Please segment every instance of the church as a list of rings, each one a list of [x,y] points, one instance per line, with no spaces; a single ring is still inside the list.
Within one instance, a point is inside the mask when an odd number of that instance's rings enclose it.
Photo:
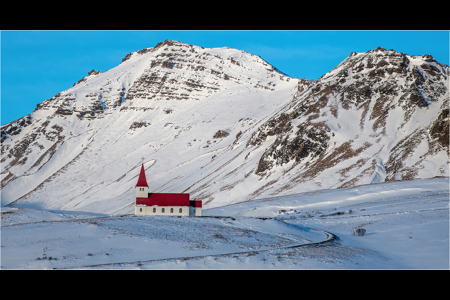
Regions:
[[[191,201],[188,193],[148,193],[148,185],[143,164],[142,165],[136,188],[135,215],[156,215],[179,216],[201,216],[202,205],[202,201],[197,200]]]

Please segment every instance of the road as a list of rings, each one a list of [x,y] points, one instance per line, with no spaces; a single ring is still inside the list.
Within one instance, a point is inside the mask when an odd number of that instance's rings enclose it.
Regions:
[[[87,269],[92,268],[113,267],[115,266],[126,267],[127,265],[132,266],[139,266],[143,264],[157,262],[176,260],[200,259],[208,257],[220,257],[233,255],[252,254],[277,250],[289,249],[315,245],[315,246],[333,242],[339,240],[339,237],[334,234],[333,233],[318,229],[300,226],[288,223],[282,220],[276,220],[282,222],[286,225],[296,228],[303,231],[306,229],[323,233],[325,237],[323,240],[316,242],[310,242],[291,245],[288,246],[276,247],[258,250],[243,251],[222,253],[214,254],[200,255],[190,256],[181,256],[165,258],[154,259],[146,260],[141,260],[125,262],[118,262],[98,264],[85,265],[79,266],[75,266],[60,268],[53,268],[56,269]],[[201,218],[231,218],[220,216],[221,217],[209,216],[204,216]]]

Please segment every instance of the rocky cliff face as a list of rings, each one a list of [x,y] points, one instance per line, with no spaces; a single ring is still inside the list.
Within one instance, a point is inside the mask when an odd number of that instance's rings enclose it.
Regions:
[[[284,170],[296,169],[292,175],[294,184],[299,184],[307,180],[312,180],[321,173],[336,167],[336,171],[332,176],[339,178],[340,183],[335,187],[343,187],[364,183],[416,178],[421,176],[440,175],[448,176],[448,82],[449,70],[448,66],[440,64],[428,55],[417,57],[380,48],[364,53],[353,53],[337,67],[323,76],[306,90],[295,97],[293,105],[270,119],[256,131],[249,144],[254,145],[261,144],[268,136],[276,134],[276,139],[265,151],[259,162],[257,172],[262,175],[269,174],[278,166],[290,166]]]
[[[203,200],[206,208],[264,197],[328,188],[344,187],[381,181],[448,176],[449,153],[448,134],[449,67],[436,62],[430,55],[412,56],[381,48],[362,53],[353,53],[339,65],[316,81],[288,77],[256,55],[225,47],[210,49],[174,41],[164,41],[155,46],[127,54],[118,66],[104,73],[92,70],[72,87],[39,104],[32,114],[2,127],[1,173],[2,187],[2,205],[15,205],[109,213],[133,212],[134,188],[141,162],[145,166],[151,190],[158,192],[189,192],[192,199]]]

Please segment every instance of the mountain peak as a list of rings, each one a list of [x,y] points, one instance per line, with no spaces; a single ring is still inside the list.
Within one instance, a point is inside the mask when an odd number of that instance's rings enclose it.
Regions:
[[[253,135],[249,141],[250,146],[259,146],[267,142],[269,136],[275,135],[276,139],[268,146],[258,162],[257,174],[268,177],[279,169],[292,170],[294,182],[303,183],[312,180],[320,183],[319,174],[347,160],[345,171],[337,172],[343,175],[337,187],[344,187],[360,182],[360,178],[372,179],[367,183],[396,179],[412,179],[425,169],[426,162],[419,168],[423,161],[428,160],[439,161],[435,153],[439,152],[448,159],[448,144],[438,139],[435,128],[444,128],[449,113],[441,110],[448,107],[449,93],[447,85],[449,74],[448,66],[432,61],[429,55],[413,56],[380,47],[363,53],[352,52],[345,60],[296,97],[293,104],[283,111],[279,112],[261,126]],[[408,160],[410,155],[422,144],[429,144],[429,152],[412,160]],[[367,165],[363,168],[356,160],[362,153],[371,153],[372,158],[365,161]],[[361,169],[365,173],[357,176],[343,176],[351,169]],[[322,180],[330,181],[327,174]],[[448,130],[442,135],[448,137]],[[280,189],[288,189],[292,184]],[[435,120],[431,126],[430,120]]]
[[[182,45],[186,45],[190,46],[192,44],[190,44],[175,40],[167,40],[167,39],[161,42],[158,42],[154,48],[156,48],[164,46]]]
[[[158,50],[161,49],[165,49],[169,50],[168,48],[172,46],[183,46],[192,49],[196,47],[203,49],[205,49],[203,47],[190,44],[175,40],[165,40],[161,42],[159,42],[153,47],[146,48],[139,50],[134,51],[128,54],[122,59],[122,63],[128,60],[133,54],[140,55],[145,54],[149,52],[153,52]],[[168,46],[166,47],[163,46]]]
[[[32,114],[2,127],[2,205],[35,205],[49,209],[81,210],[105,213],[129,213],[133,200],[133,186],[143,165],[152,175],[148,180],[149,192],[186,192],[209,208],[258,198],[320,189],[346,187],[390,180],[448,176],[448,132],[440,133],[448,127],[448,66],[437,63],[430,55],[412,56],[379,47],[364,53],[353,52],[335,68],[314,82],[286,76],[258,56],[233,48],[206,48],[166,39],[152,47],[132,52],[117,66],[103,73],[90,71],[84,81],[40,103]]]
[[[273,91],[281,84],[292,79],[257,56],[234,48],[207,48],[173,40],[166,40],[156,44],[155,47],[146,48],[129,53],[125,56],[120,65],[103,73],[92,70],[71,88],[62,92],[38,105],[38,109],[47,109],[51,106],[56,109],[56,113],[64,115],[76,115],[80,120],[97,118],[112,113],[116,110],[135,110],[150,109],[155,104],[149,100],[200,100],[227,89],[233,89],[237,87],[241,89],[255,88]]]
[[[367,51],[370,53],[371,52],[384,52],[388,51],[384,48],[380,46],[379,46],[375,49]],[[394,51],[396,50],[391,49]]]
[[[353,78],[358,79],[361,75],[369,78],[378,78],[377,80],[391,76],[396,76],[407,77],[412,76],[419,81],[424,81],[428,78],[433,81],[438,80],[442,76],[447,77],[449,73],[449,69],[446,65],[436,62],[432,56],[428,54],[418,56],[408,55],[404,53],[395,51],[394,49],[387,50],[379,46],[378,48],[361,53],[353,52],[335,68],[321,77],[320,80],[323,81],[348,79]]]

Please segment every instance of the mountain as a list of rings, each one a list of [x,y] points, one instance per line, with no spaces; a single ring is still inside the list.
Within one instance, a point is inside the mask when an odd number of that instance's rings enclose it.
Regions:
[[[321,77],[313,86],[297,95],[289,107],[277,113],[259,128],[249,141],[250,145],[259,145],[270,136],[276,137],[275,141],[266,149],[258,164],[257,173],[262,175],[271,174],[279,166],[283,167],[284,176],[291,181],[277,191],[288,189],[313,181],[320,187],[346,187],[358,184],[375,183],[391,180],[408,180],[416,178],[427,178],[435,176],[448,176],[448,160],[449,156],[448,141],[448,102],[449,98],[448,85],[449,67],[438,63],[428,54],[421,57],[407,55],[379,47],[365,53],[353,53],[334,69]]]
[[[289,77],[258,56],[232,48],[205,48],[176,41],[165,41],[154,46],[127,54],[118,66],[103,73],[93,70],[68,89],[39,104],[31,114],[1,127],[2,137],[1,163],[2,205],[116,214],[131,213],[134,209],[134,187],[143,162],[151,191],[158,192],[186,192],[209,208],[255,199],[322,189],[346,187],[386,181],[448,176],[449,150],[448,133],[449,67],[435,61],[430,55],[414,56],[380,48],[363,53],[353,53],[335,68],[316,81]]]

